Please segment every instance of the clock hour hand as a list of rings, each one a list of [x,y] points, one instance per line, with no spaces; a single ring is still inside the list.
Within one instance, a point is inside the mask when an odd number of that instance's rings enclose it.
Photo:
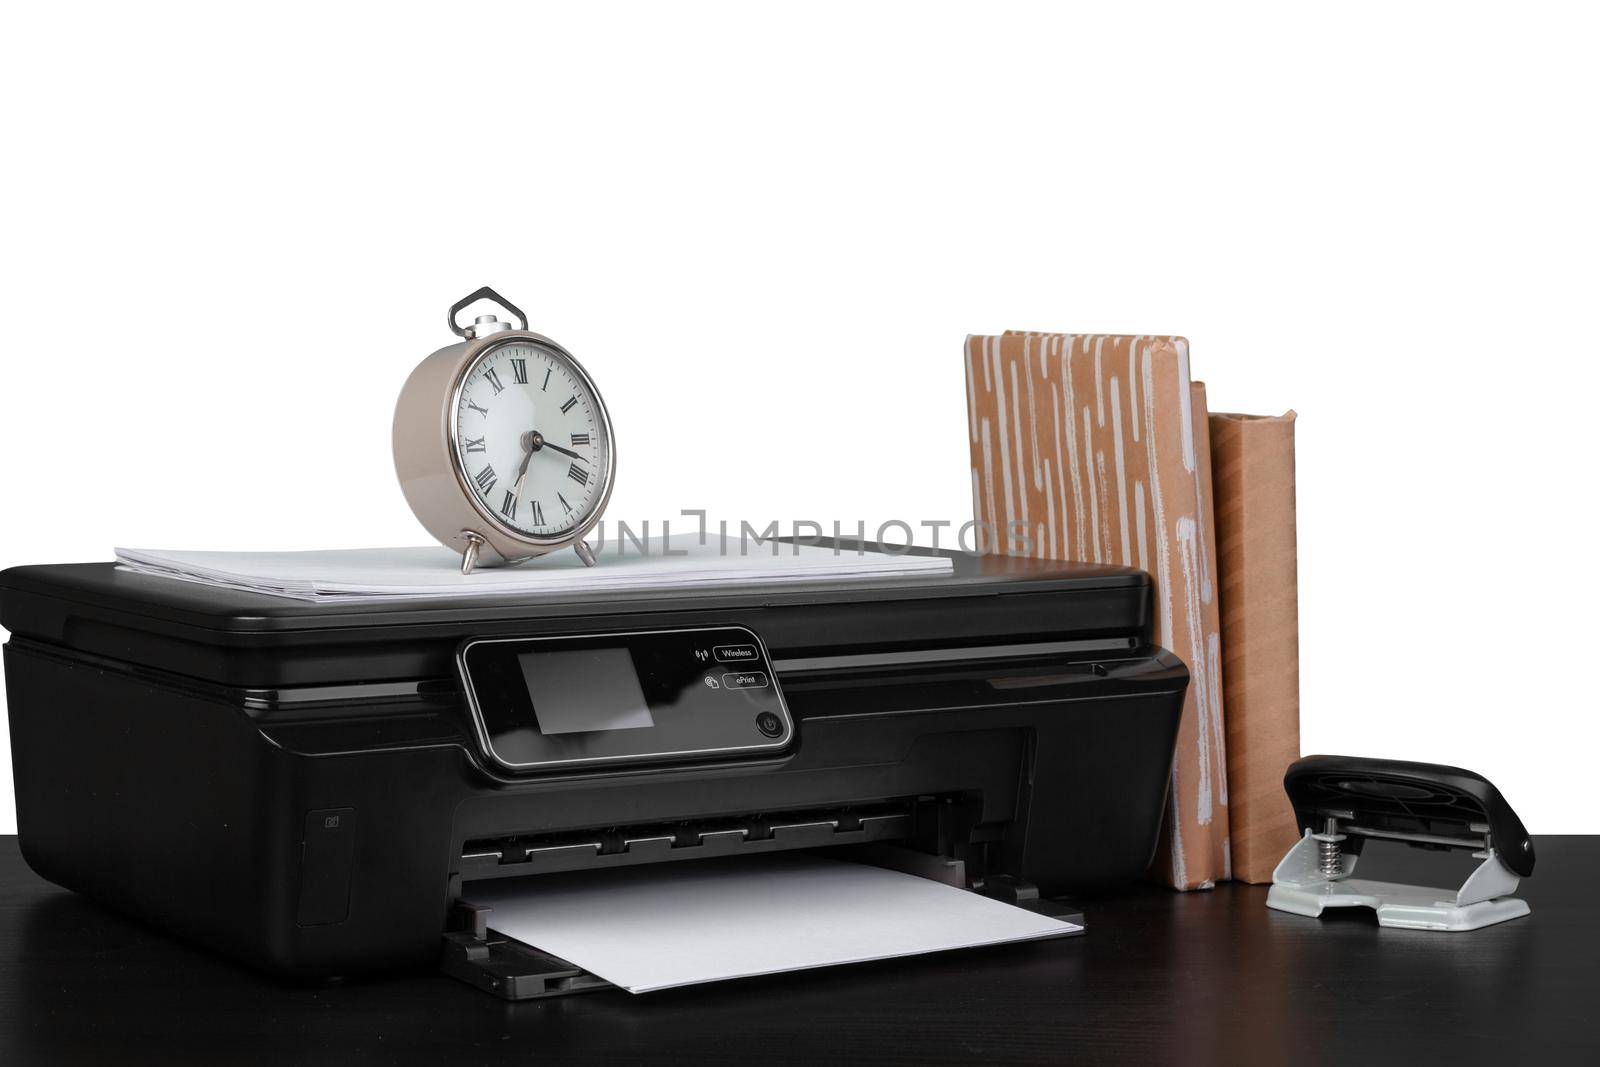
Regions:
[[[516,497],[520,497],[521,489],[534,454],[538,449],[538,436],[536,430],[524,439],[525,454],[520,466],[511,493]]]

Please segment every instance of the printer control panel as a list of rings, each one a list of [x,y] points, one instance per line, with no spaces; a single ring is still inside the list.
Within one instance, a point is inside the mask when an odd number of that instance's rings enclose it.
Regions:
[[[468,640],[458,654],[458,669],[484,756],[500,767],[517,773],[592,769],[617,764],[770,754],[789,745],[794,728],[764,644],[750,628],[731,627]]]

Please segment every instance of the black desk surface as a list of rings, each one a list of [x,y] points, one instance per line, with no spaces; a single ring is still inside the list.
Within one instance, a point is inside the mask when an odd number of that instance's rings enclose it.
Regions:
[[[1089,933],[1080,938],[833,969],[639,996],[612,991],[509,1005],[437,973],[308,988],[282,985],[118,917],[35,877],[10,837],[0,838],[0,1064],[92,1061],[538,1063],[573,1061],[705,1063],[1126,1061],[1247,1062],[1600,1062],[1600,837],[1539,838],[1537,871],[1521,890],[1533,916],[1466,935],[1384,930],[1360,909],[1317,921],[1265,910],[1265,888],[1234,885],[1190,895],[1141,886],[1115,899],[1086,902]],[[1363,875],[1440,884],[1462,868],[1450,857],[1373,845],[1361,862]]]

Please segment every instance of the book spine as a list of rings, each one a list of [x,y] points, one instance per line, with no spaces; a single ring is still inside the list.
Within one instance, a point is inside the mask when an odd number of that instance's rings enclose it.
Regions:
[[[1219,562],[1228,784],[1231,806],[1232,876],[1249,883],[1271,882],[1273,869],[1298,837],[1294,815],[1282,787],[1284,771],[1299,755],[1298,629],[1294,454],[1294,412],[1276,418],[1216,413],[1209,417]]]

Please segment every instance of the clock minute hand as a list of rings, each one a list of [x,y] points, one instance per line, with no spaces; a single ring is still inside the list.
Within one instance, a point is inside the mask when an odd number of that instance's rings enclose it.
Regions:
[[[546,448],[575,459],[586,460],[588,458],[574,451],[552,443],[544,438],[538,431],[533,431],[532,438],[534,451]]]

